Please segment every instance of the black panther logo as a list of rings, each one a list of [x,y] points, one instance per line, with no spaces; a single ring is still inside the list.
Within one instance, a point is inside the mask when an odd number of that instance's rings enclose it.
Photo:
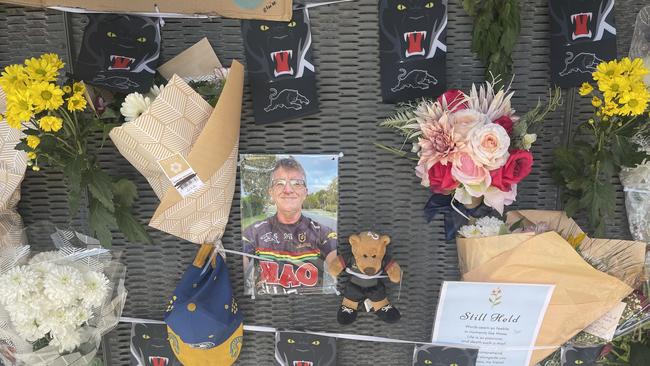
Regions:
[[[276,352],[275,357],[280,366],[336,366],[336,342],[335,338],[327,337],[305,333],[283,332],[279,332],[276,341]]]
[[[596,362],[599,358],[603,348],[603,346],[589,347],[584,347],[566,346],[561,348],[561,366],[573,366],[577,365],[586,366],[595,366],[598,364]]]
[[[613,22],[613,14],[614,0],[604,0],[600,1],[588,0],[574,0],[570,1],[562,0],[557,0],[550,3],[550,12],[555,22],[559,25],[560,32],[553,35],[565,38],[566,43],[576,43],[602,40],[607,32],[615,36],[616,30],[610,22]]]
[[[82,47],[77,64],[77,71],[81,78],[89,82],[119,90],[130,90],[141,87],[140,83],[133,80],[140,73],[148,74],[152,78],[154,74],[160,51],[161,34],[157,22],[147,17],[143,17],[115,14],[89,14],[89,23],[85,30]]]
[[[445,347],[430,345],[426,345],[416,348],[414,357],[413,366],[475,366],[478,354],[478,350],[472,349],[466,349]]]
[[[411,70],[407,73],[406,69],[400,67],[398,78],[397,85],[390,89],[394,92],[397,92],[407,88],[422,89],[428,89],[432,85],[434,85],[438,83],[437,79],[426,71],[417,69]]]
[[[381,0],[379,6],[379,14],[380,30],[386,37],[391,47],[380,51],[396,54],[401,61],[409,60],[428,59],[433,58],[438,48],[446,53],[446,45],[440,41],[442,33],[446,30],[447,16],[447,0]]]
[[[310,101],[303,95],[296,90],[292,89],[284,89],[278,93],[277,89],[273,88],[270,88],[269,99],[269,105],[263,109],[267,112],[273,111],[279,108],[298,110],[302,109],[303,105],[308,105]]]
[[[306,69],[314,72],[314,66],[308,61],[311,43],[311,36],[309,28],[308,17],[306,10],[298,10],[293,12],[293,19],[289,22],[257,21],[243,21],[242,26],[242,33],[246,40],[245,45],[248,55],[247,59],[249,72],[265,74],[265,80],[272,81],[291,78],[301,78],[304,74]]]
[[[599,63],[604,61],[597,57],[594,53],[582,52],[576,55],[573,54],[573,52],[566,52],[565,65],[564,69],[558,73],[560,76],[564,76],[568,75],[572,73],[591,73],[595,72]]]
[[[134,327],[131,340],[131,352],[132,356],[136,361],[138,366],[182,366],[180,362],[175,357],[170,347],[166,325],[162,324],[135,324]]]

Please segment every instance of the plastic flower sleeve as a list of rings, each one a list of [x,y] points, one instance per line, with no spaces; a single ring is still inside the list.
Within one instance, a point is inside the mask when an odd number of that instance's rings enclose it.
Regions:
[[[650,68],[650,6],[645,6],[639,13],[637,17],[629,54],[630,58],[642,58],[647,69]],[[647,85],[650,85],[650,74],[646,75],[644,80]]]
[[[29,245],[0,250],[0,363],[19,366],[86,365],[94,358],[100,346],[102,336],[114,328],[118,323],[126,298],[125,280],[126,268],[119,260],[119,253],[102,248],[95,239],[76,232],[58,229],[49,232],[53,251],[31,251]],[[48,228],[39,224],[38,229]]]

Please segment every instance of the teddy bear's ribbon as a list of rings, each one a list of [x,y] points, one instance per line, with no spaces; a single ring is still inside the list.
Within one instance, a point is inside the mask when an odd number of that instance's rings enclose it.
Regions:
[[[491,213],[492,209],[482,203],[474,208],[468,208],[462,205],[456,206],[452,205],[453,195],[433,194],[424,207],[424,212],[426,220],[429,224],[438,214],[444,214],[444,219],[445,235],[447,241],[453,240],[461,226],[465,225],[468,221],[467,217],[482,217]]]

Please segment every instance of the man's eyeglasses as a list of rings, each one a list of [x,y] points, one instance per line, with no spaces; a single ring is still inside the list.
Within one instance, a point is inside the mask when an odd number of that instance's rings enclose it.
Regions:
[[[278,190],[284,190],[284,189],[288,183],[289,184],[293,190],[297,191],[299,190],[303,190],[306,188],[306,184],[305,180],[301,179],[275,179],[273,180],[272,181],[272,188]]]

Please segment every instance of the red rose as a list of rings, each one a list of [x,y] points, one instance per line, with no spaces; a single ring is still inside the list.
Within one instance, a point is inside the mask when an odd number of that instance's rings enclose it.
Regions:
[[[513,122],[512,120],[509,116],[505,115],[492,122],[499,125],[503,127],[510,136],[512,134],[513,126]]]
[[[492,171],[490,173],[492,180],[492,185],[502,191],[507,192],[511,191],[512,185],[517,184],[527,176],[529,175],[532,169],[533,157],[529,151],[523,150],[513,150],[503,167]]]
[[[437,101],[441,103],[443,98],[445,99],[449,110],[453,112],[460,110],[467,109],[467,104],[465,100],[465,95],[461,90],[457,89],[450,89],[437,98]]]
[[[431,192],[437,193],[448,194],[452,190],[456,188],[459,184],[452,176],[451,171],[452,167],[451,163],[444,165],[438,162],[429,169],[428,174]]]

